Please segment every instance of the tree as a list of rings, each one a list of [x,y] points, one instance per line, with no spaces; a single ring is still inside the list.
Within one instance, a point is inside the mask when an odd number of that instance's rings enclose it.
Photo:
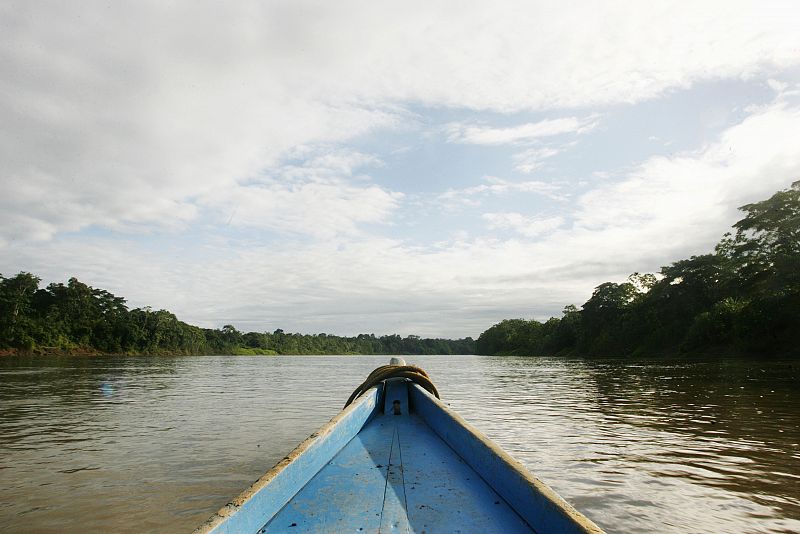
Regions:
[[[628,306],[636,300],[640,293],[632,283],[626,282],[621,284],[606,282],[596,287],[591,297],[582,307],[582,333],[579,343],[579,349],[583,352],[590,354],[614,355],[626,352],[629,341],[622,333],[624,318]]]
[[[764,354],[797,354],[800,346],[800,180],[787,189],[776,193],[766,200],[745,205],[740,208],[746,215],[734,225],[735,233],[725,235],[712,254],[704,254],[677,261],[661,269],[660,276],[634,273],[622,284],[608,282],[599,285],[580,311],[567,307],[561,320],[552,318],[537,330],[522,320],[502,321],[482,333],[478,340],[479,353],[514,353],[532,346],[532,341],[544,343],[544,353],[575,352],[591,355],[629,355],[722,349],[737,353]],[[528,338],[518,332],[527,332]]]
[[[777,192],[768,199],[739,207],[748,214],[734,225],[736,231],[735,236],[727,233],[717,248],[718,253],[730,259],[737,276],[741,281],[740,285],[743,292],[750,295],[762,292],[776,293],[796,292],[800,290],[800,181],[796,181],[788,189]]]
[[[560,319],[552,318],[545,325],[552,324],[551,331],[545,341],[545,353],[550,354],[556,354],[573,351],[576,347],[581,334],[582,324],[581,312],[573,305],[568,305],[563,309],[563,313]]]
[[[515,354],[534,355],[543,353],[545,344],[544,329],[542,323],[534,320],[516,319],[508,319],[496,324],[480,335],[477,341],[477,354]]]
[[[0,345],[22,347],[32,347],[33,340],[29,333],[32,319],[34,296],[38,289],[40,278],[26,272],[21,272],[11,278],[5,278],[0,275]]]

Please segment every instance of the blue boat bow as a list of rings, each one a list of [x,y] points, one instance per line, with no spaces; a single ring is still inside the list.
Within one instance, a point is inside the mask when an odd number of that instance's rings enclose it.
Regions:
[[[256,482],[197,529],[194,533],[339,532],[405,532],[409,533],[474,532],[602,533],[600,529],[509,455],[436,398],[437,391],[423,370],[395,362],[376,371],[354,393],[354,401],[322,428],[313,434]]]

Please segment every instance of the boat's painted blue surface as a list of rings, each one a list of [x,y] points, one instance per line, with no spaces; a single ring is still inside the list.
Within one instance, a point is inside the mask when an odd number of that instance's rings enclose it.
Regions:
[[[556,492],[530,473],[527,469],[439,401],[417,386],[410,385],[411,401],[414,409],[449,447],[473,469],[489,485],[531,526],[538,532],[556,532],[560,533],[583,532],[601,532],[599,528],[562,499]]]
[[[256,533],[303,487],[348,443],[356,436],[377,411],[380,393],[379,389],[375,388],[364,395],[356,402],[343,411],[317,432],[313,434],[249,488],[221,509],[205,524],[198,528],[196,532],[212,532],[216,534]]]
[[[307,485],[266,525],[265,532],[284,532],[294,524],[298,532],[442,532],[458,525],[469,525],[472,532],[530,532],[528,526],[513,509],[443,442],[418,415],[397,416],[387,414],[376,417]]]
[[[244,493],[221,510],[196,532],[220,533],[241,532],[535,532],[601,532],[599,528],[575,510],[506,453],[472,428],[457,415],[417,385],[401,379],[387,381],[382,388],[373,388],[307,440]],[[394,414],[398,400],[400,415]]]

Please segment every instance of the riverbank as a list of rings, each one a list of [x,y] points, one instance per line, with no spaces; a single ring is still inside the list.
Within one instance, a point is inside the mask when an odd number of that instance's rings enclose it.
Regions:
[[[0,350],[0,357],[12,356],[45,357],[55,356],[72,357],[101,357],[124,356],[155,356],[170,357],[211,355],[212,353],[204,354],[175,351],[140,352],[104,352],[88,347],[67,348],[47,347],[39,347],[30,349],[4,348]],[[259,355],[274,356],[280,354],[273,350],[239,347],[228,353],[215,355],[231,356],[252,355]]]
[[[192,355],[359,354],[475,354],[477,345],[472,338],[450,339],[391,334],[377,336],[372,333],[344,336],[325,333],[309,334],[287,332],[279,327],[273,331],[243,332],[228,324],[218,328],[203,328],[183,322],[167,310],[153,310],[149,307],[128,309],[125,298],[116,296],[105,290],[94,288],[72,278],[66,284],[56,283],[40,288],[41,279],[31,273],[21,272],[9,279],[0,275],[0,348],[10,348],[14,353],[95,355],[100,354]]]
[[[105,353],[88,348],[63,349],[52,347],[27,349],[7,348],[0,348],[0,357],[23,356],[111,356],[116,354]]]
[[[0,348],[0,357],[12,357],[16,356],[31,357],[111,357],[118,356],[141,357],[177,357],[200,356],[330,356],[348,356],[373,355],[376,353],[346,352],[294,352],[280,353],[274,350],[248,347],[236,347],[223,352],[190,353],[179,351],[133,352],[105,352],[90,348],[74,348],[39,347],[31,349]],[[385,354],[386,356],[399,355],[408,355],[404,352]]]
[[[691,360],[701,358],[712,358],[719,359],[724,358],[761,360],[768,359],[773,360],[800,359],[800,346],[792,349],[779,352],[758,352],[748,351],[736,346],[715,346],[705,350],[682,350],[673,348],[654,350],[650,352],[638,351],[632,354],[602,354],[582,353],[576,350],[564,350],[554,354],[550,353],[531,354],[522,349],[501,351],[491,354],[482,354],[486,356],[517,357],[535,357],[598,360],[623,360],[627,361],[673,359],[682,359]]]

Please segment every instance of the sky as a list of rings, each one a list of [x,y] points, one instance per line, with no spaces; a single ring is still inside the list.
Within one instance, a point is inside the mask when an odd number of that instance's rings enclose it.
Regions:
[[[0,4],[0,273],[33,272],[46,284],[73,278],[127,298],[129,306],[171,310],[182,320],[207,328],[231,324],[244,331],[285,331],[347,335],[364,333],[473,338],[503,318],[548,319],[569,304],[582,305],[599,283],[624,281],[632,272],[654,272],[675,261],[708,251],[741,215],[738,206],[762,199],[800,179],[800,4],[795,1],[421,2],[192,1],[84,2],[6,0]]]

